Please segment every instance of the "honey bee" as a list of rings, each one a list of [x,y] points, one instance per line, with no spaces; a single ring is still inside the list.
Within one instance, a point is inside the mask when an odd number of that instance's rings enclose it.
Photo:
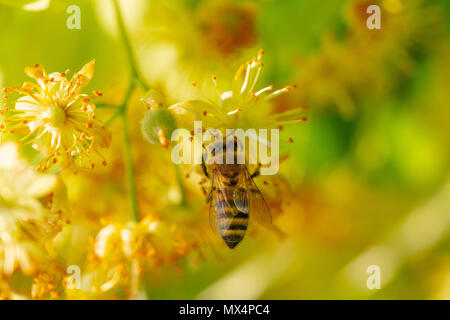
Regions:
[[[210,224],[213,230],[219,234],[229,248],[233,249],[243,240],[250,220],[254,219],[264,226],[270,226],[272,222],[270,211],[261,193],[253,180],[259,173],[259,166],[251,175],[246,165],[237,163],[239,144],[235,136],[233,141],[225,138],[221,141],[210,144],[203,155],[202,168],[204,173],[207,178],[211,179],[211,188],[207,198],[207,203],[209,203],[209,214]],[[232,156],[234,160],[232,164],[226,164],[226,153],[233,152]],[[209,154],[212,158],[210,164],[204,163]],[[230,148],[230,142],[235,145]],[[220,157],[222,160],[220,165],[219,161]]]

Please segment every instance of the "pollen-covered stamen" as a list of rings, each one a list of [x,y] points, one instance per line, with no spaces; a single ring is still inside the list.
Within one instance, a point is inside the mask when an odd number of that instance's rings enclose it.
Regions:
[[[263,99],[268,100],[269,100],[279,96],[280,95],[287,92],[291,91],[294,88],[291,86],[287,86],[285,87],[277,90],[268,95]]]
[[[245,90],[246,91],[248,84],[251,71],[251,62],[248,62],[247,64],[245,77],[240,92],[241,95],[244,95]]]
[[[254,94],[254,98],[258,98],[259,97],[264,93],[266,93],[273,90],[274,86],[272,85],[270,85],[260,90]]]
[[[262,49],[261,48],[258,52],[258,57],[262,57],[264,53],[264,50]]]
[[[249,90],[249,94],[251,92],[253,92],[253,90],[256,84],[260,74],[261,70],[263,66],[263,63],[259,63],[258,66],[256,73],[256,74],[253,79],[252,83]]]
[[[212,77],[212,81],[217,95],[220,99],[222,93],[220,91],[218,87],[217,81],[217,77],[215,75],[213,76]]]
[[[243,110],[240,108],[236,108],[236,109],[231,111],[226,114],[228,115],[232,115],[240,112]]]
[[[94,97],[102,97],[103,95],[103,93],[97,90],[96,89],[93,93]]]
[[[247,63],[247,65],[245,77],[240,92],[241,96],[245,98],[249,96],[254,88],[259,77],[260,72],[263,65],[260,61],[262,56],[263,52],[261,49],[260,51],[257,56],[258,57],[255,57]]]
[[[20,87],[9,87],[2,89],[6,92],[14,92],[14,91],[25,94],[32,98],[35,102],[36,104],[45,105],[46,103],[46,101],[39,96],[32,92],[32,90]],[[30,102],[28,103],[32,103],[34,102]]]

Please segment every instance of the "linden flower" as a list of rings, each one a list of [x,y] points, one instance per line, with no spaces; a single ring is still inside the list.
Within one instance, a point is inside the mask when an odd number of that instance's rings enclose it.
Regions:
[[[198,240],[194,239],[188,240],[184,234],[175,225],[147,216],[139,222],[113,223],[108,224],[99,231],[93,242],[86,275],[82,280],[82,290],[86,293],[93,291],[103,294],[110,293],[112,289],[120,287],[129,289],[129,296],[134,296],[139,290],[140,279],[142,272],[153,271],[157,265],[166,264],[171,265],[180,259],[185,257],[198,247]]]
[[[61,217],[67,214],[60,202],[64,202],[62,194],[58,189],[58,179],[55,175],[37,173],[23,160],[18,157],[17,145],[7,142],[0,147],[0,277],[8,278],[16,271],[20,271],[25,275],[38,277],[44,273],[53,273],[52,278],[57,274],[58,265],[56,262],[55,253],[49,241],[61,228],[60,222],[56,222],[56,217]]]
[[[109,147],[111,135],[100,122],[95,120],[95,106],[90,99],[101,96],[100,92],[94,91],[92,95],[82,94],[81,90],[91,81],[95,67],[95,63],[93,59],[69,80],[66,77],[68,70],[64,73],[55,72],[48,75],[42,66],[26,67],[24,72],[36,81],[36,83],[27,82],[21,87],[10,87],[2,89],[5,95],[9,92],[17,92],[24,95],[14,103],[14,109],[4,108],[2,112],[5,124],[3,130],[8,132],[21,131],[25,128],[29,132],[20,140],[25,143],[32,143],[34,148],[44,153],[46,157],[37,168],[44,171],[60,159],[65,167],[76,165],[80,167],[95,167],[90,155],[94,152],[102,158],[97,149]]]
[[[307,120],[302,116],[304,108],[296,108],[280,113],[272,113],[271,100],[289,91],[294,87],[290,86],[275,90],[273,84],[258,90],[255,89],[263,66],[261,61],[264,51],[260,50],[258,55],[239,68],[235,75],[232,85],[232,90],[223,92],[218,91],[215,75],[212,79],[217,92],[217,99],[213,100],[192,100],[175,104],[169,108],[177,116],[177,120],[186,127],[193,127],[193,120],[201,120],[204,129],[212,128],[219,129],[227,129],[240,128],[244,129],[251,128],[257,129],[262,128],[266,129],[279,127],[285,124],[298,122]]]

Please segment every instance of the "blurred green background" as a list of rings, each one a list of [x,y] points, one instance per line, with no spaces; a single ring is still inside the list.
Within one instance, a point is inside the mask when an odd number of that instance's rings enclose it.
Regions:
[[[280,178],[285,180],[291,190],[283,195],[280,213],[274,210],[275,223],[289,236],[281,242],[269,234],[258,233],[259,241],[247,240],[238,250],[221,252],[219,257],[211,256],[198,265],[184,264],[182,275],[165,269],[163,280],[154,280],[147,291],[149,299],[228,299],[309,299],[322,298],[345,299],[450,299],[450,194],[449,171],[450,131],[450,24],[450,1],[389,0],[383,1],[327,0],[200,1],[129,0],[121,2],[124,18],[142,75],[151,86],[164,92],[171,103],[193,96],[190,81],[204,82],[216,73],[219,79],[231,79],[238,66],[264,47],[265,53],[261,85],[272,83],[279,86],[294,82],[299,87],[292,94],[277,101],[275,107],[280,110],[307,104],[308,123],[286,127],[282,133],[283,139],[293,138],[295,144],[282,144],[282,152],[290,157],[281,165]],[[30,11],[0,3],[0,86],[19,86],[25,81],[24,67],[40,63],[49,71],[78,70],[93,57],[97,60],[95,76],[89,87],[103,92],[105,103],[119,103],[127,87],[128,67],[124,47],[119,38],[110,1],[52,0],[46,10]],[[369,15],[364,11],[370,3],[381,6],[381,30],[369,30],[365,24]],[[78,5],[81,10],[81,30],[66,28],[68,5]],[[369,290],[366,285],[369,265],[379,265],[381,272],[381,289]],[[99,118],[107,118],[108,111],[101,111]]]

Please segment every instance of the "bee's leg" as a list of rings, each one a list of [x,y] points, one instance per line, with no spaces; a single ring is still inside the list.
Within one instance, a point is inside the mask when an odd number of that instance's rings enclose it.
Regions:
[[[261,163],[258,162],[257,168],[255,170],[251,175],[251,177],[252,179],[260,175],[260,173]]]

